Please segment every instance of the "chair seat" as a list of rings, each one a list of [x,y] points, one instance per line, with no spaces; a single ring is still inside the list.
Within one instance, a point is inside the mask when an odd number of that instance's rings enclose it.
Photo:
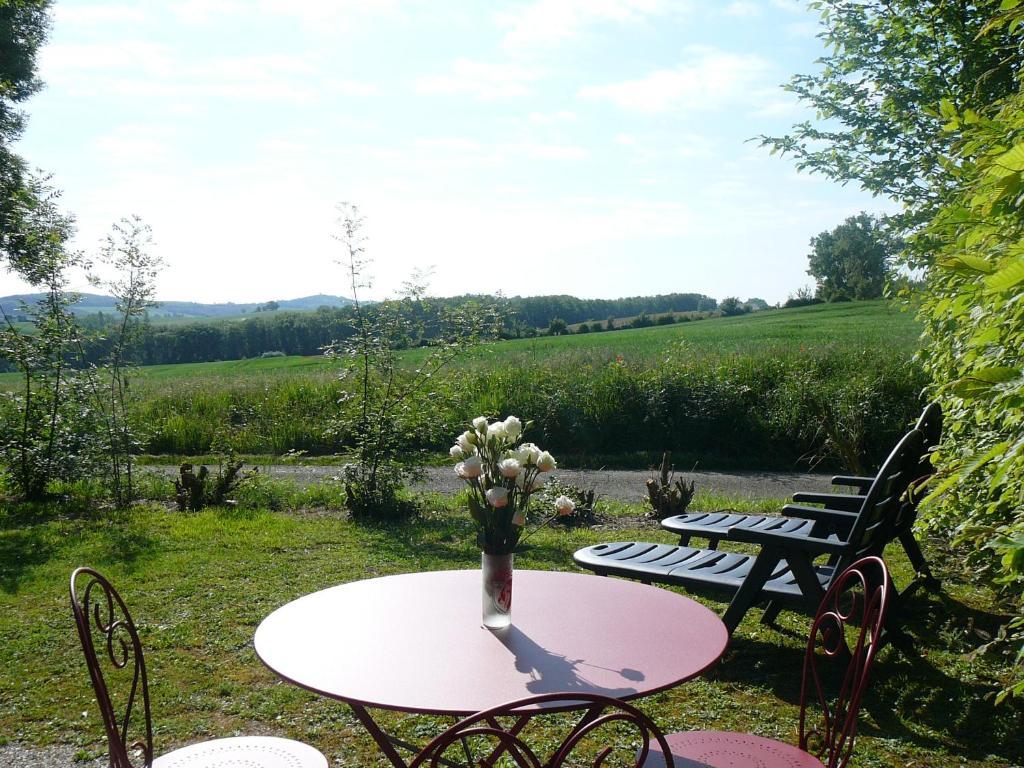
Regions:
[[[212,740],[187,746],[156,758],[152,764],[152,768],[327,768],[328,762],[324,755],[311,746],[294,740],[274,737],[232,737]]]
[[[670,734],[666,737],[676,768],[824,768],[817,758],[789,744],[749,734],[714,731],[695,731]],[[658,745],[654,742],[644,768],[664,768],[665,762]]]
[[[613,542],[594,545],[580,549],[573,556],[576,564],[602,575],[614,575],[643,581],[669,584],[679,586],[702,586],[736,591],[747,576],[755,560],[752,555],[646,542]],[[786,562],[778,563],[762,591],[772,597],[787,599],[799,598],[802,593]],[[813,567],[823,588],[827,588],[834,574],[834,566],[815,564]]]
[[[664,518],[660,525],[665,529],[681,535],[706,537],[714,539],[724,537],[731,527],[804,535],[809,534],[814,525],[814,521],[800,518],[715,512],[696,512]]]

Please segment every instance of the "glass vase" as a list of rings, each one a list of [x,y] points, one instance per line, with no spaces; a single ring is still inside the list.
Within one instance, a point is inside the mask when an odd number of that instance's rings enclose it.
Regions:
[[[483,626],[489,629],[500,629],[511,625],[512,582],[514,554],[491,554],[481,552],[482,578],[482,616]]]

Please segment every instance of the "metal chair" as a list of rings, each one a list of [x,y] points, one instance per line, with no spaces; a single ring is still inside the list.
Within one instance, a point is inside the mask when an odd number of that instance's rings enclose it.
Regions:
[[[655,753],[662,757],[660,765],[675,768],[668,741],[650,718],[634,707],[619,700],[602,695],[573,692],[543,694],[500,705],[465,718],[434,739],[415,756],[408,768],[433,768],[455,764],[454,759],[467,765],[493,765],[500,755],[507,755],[518,768],[561,768],[572,755],[574,765],[579,764],[577,750],[582,744],[589,744],[595,732],[608,726],[628,729],[628,734],[640,743],[639,751],[619,749],[634,760],[633,765],[639,768]],[[530,719],[538,714],[538,707],[541,713],[570,709],[585,709],[586,713],[550,757],[541,760],[519,735]],[[613,752],[614,747],[591,744],[590,765],[603,766]],[[628,742],[621,732],[616,734],[614,743],[621,745]],[[516,718],[512,724],[505,726],[499,721],[499,717]],[[480,751],[481,743],[488,755],[473,755],[473,745]],[[603,745],[610,742],[606,739],[594,739]],[[457,754],[450,758],[445,756],[452,750]]]
[[[102,714],[107,737],[110,768],[214,768],[235,764],[249,768],[328,768],[327,760],[318,750],[301,742],[275,737],[237,737],[217,739],[184,747],[158,757],[154,756],[150,700],[143,651],[135,625],[123,600],[106,578],[92,568],[80,567],[70,577],[70,598],[76,624],[96,698]],[[107,679],[114,683],[121,707],[115,706]],[[142,718],[132,721],[136,713]]]
[[[885,564],[879,557],[867,557],[855,562],[836,579],[826,594],[812,624],[806,651],[800,699],[799,741],[796,746],[750,734],[710,731],[681,732],[665,736],[676,768],[731,768],[738,766],[771,768],[844,768],[851,758],[856,735],[858,714],[881,637],[893,589]],[[845,665],[837,693],[829,697],[823,666],[826,662]],[[658,741],[643,768],[660,768],[669,764],[665,759],[666,754]],[[808,707],[814,703],[820,708],[820,717],[812,717]]]

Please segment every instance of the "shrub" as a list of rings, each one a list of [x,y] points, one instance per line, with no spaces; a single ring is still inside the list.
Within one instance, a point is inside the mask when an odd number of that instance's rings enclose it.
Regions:
[[[671,516],[684,514],[695,493],[695,486],[693,480],[687,485],[684,480],[674,477],[674,468],[671,463],[671,455],[668,451],[663,454],[658,478],[651,478],[646,481],[646,486],[648,497],[654,516],[660,519]]]

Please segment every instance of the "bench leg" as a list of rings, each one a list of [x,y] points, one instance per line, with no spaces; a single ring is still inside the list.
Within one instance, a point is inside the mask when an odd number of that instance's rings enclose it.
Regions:
[[[773,600],[768,603],[763,612],[760,622],[766,625],[774,625],[777,618],[782,608],[781,603],[777,600]]]
[[[722,619],[731,636],[747,611],[759,599],[763,587],[774,571],[781,559],[781,553],[773,549],[764,548],[757,557],[753,565],[731,601]]]
[[[906,530],[899,534],[899,539],[915,571],[923,577],[923,586],[934,591],[941,589],[941,582],[934,576],[912,531]]]

